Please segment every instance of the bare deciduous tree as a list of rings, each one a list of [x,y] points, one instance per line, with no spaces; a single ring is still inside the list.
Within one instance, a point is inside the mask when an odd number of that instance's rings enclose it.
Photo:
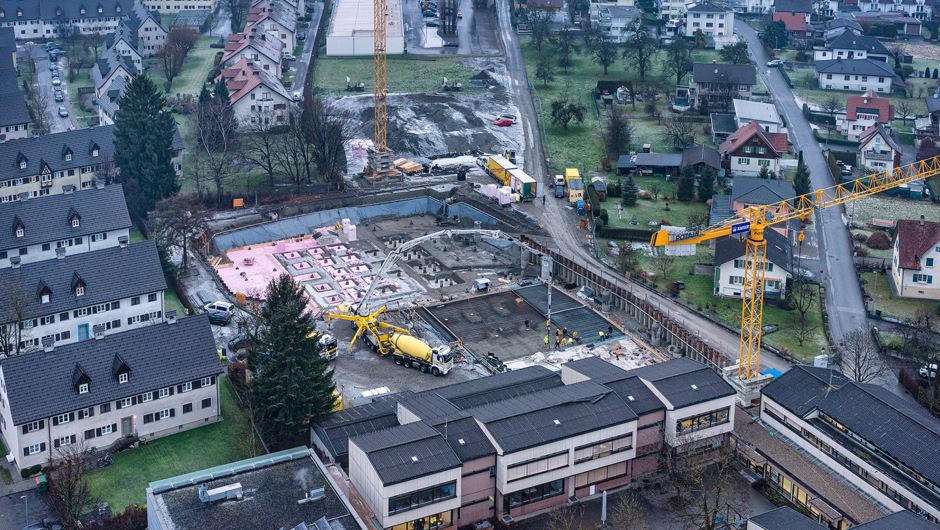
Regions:
[[[225,186],[240,171],[234,156],[238,151],[238,135],[234,125],[226,122],[233,120],[232,113],[219,98],[215,97],[211,100],[200,104],[199,117],[195,122],[194,133],[198,147],[192,154],[192,160],[194,164],[198,164],[203,175],[213,182],[216,189],[216,198],[217,204],[221,204]]]
[[[645,521],[646,513],[637,497],[629,491],[624,493],[610,505],[609,524],[617,530],[649,530],[649,526]]]
[[[269,185],[273,187],[275,183],[275,175],[279,168],[277,161],[276,152],[279,144],[277,135],[285,133],[284,128],[275,126],[276,121],[275,116],[271,115],[271,111],[259,110],[254,112],[251,118],[250,133],[243,136],[244,147],[243,154],[254,165],[262,169],[267,175]]]
[[[570,506],[560,507],[550,512],[548,516],[548,530],[582,530],[584,527],[582,519],[583,515],[583,511],[580,505],[576,506]]]
[[[906,126],[909,117],[914,117],[916,112],[916,107],[912,101],[904,100],[896,100],[896,106],[897,114],[903,121]]]
[[[664,247],[656,247],[651,250],[650,265],[657,273],[659,280],[665,282],[669,273],[671,272],[675,264],[675,257],[667,254]]]
[[[800,274],[795,280],[791,289],[790,300],[800,314],[800,319],[805,320],[806,313],[813,305],[819,293],[819,289],[815,286],[811,284]]]
[[[863,383],[870,382],[888,373],[889,369],[883,357],[877,350],[867,330],[863,329],[855,329],[845,334],[839,348],[837,361],[843,374],[853,380]]]
[[[300,111],[293,111],[288,117],[287,133],[277,138],[278,146],[275,152],[278,166],[294,185],[298,185],[312,182],[315,165],[314,145],[308,142]]]
[[[53,505],[57,510],[66,529],[77,529],[82,527],[80,517],[91,509],[95,504],[85,471],[85,459],[91,456],[88,441],[81,439],[67,445],[60,445],[53,450],[58,467],[49,481],[49,492]]]
[[[251,4],[250,0],[222,0],[221,5],[221,9],[223,9],[230,15],[231,21],[231,28],[234,33],[241,29],[247,15],[248,10]]]
[[[99,20],[85,26],[86,34],[82,37],[87,44],[94,52],[94,61],[97,62],[99,58],[99,51],[105,40],[105,36],[108,31],[108,29],[104,22]]]
[[[805,340],[809,340],[815,337],[817,333],[817,328],[808,320],[797,315],[795,315],[787,320],[786,327],[786,332],[789,336],[798,341],[799,345],[802,346]]]
[[[681,121],[678,119],[674,119],[667,122],[664,128],[662,135],[663,139],[671,145],[680,146],[683,150],[689,145],[695,143],[695,134],[696,124],[689,121]]]
[[[29,350],[25,343],[32,338],[32,324],[30,320],[29,308],[32,298],[25,285],[21,285],[13,276],[12,280],[0,286],[0,327],[0,353],[7,357],[17,355]]]
[[[301,117],[301,126],[308,142],[312,145],[315,165],[327,183],[342,184],[346,164],[345,149],[345,144],[358,133],[361,128],[361,122],[350,112],[339,107],[333,103],[320,97],[312,97],[307,100],[306,107]]]
[[[189,263],[189,250],[192,240],[205,231],[204,223],[206,218],[205,212],[200,211],[200,205],[189,196],[174,195],[157,203],[157,212],[154,217],[167,245],[180,249],[182,256],[182,270],[187,270]]]
[[[608,111],[607,115],[608,119],[605,129],[605,144],[610,155],[617,155],[622,152],[629,151],[636,128],[630,120],[628,115],[624,113],[618,105],[614,105]]]
[[[738,507],[742,507],[745,501],[738,480],[739,467],[736,462],[734,450],[725,444],[722,447],[704,457],[685,457],[677,455],[678,461],[673,476],[678,493],[673,503],[675,507],[673,517],[676,522],[684,527],[702,530],[717,530],[723,527],[724,522],[732,512],[738,512]],[[704,460],[712,460],[707,466]]]
[[[843,99],[837,96],[833,95],[824,99],[821,105],[822,110],[832,118],[832,122],[827,122],[826,127],[829,135],[835,126],[835,115],[843,111],[845,107]]]

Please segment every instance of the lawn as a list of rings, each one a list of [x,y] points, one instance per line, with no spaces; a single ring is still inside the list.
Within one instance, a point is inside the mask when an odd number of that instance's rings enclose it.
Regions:
[[[164,307],[166,311],[176,310],[177,318],[182,318],[188,315],[188,312],[181,302],[172,288],[167,288],[164,292]]]
[[[844,103],[847,96],[852,95],[860,95],[861,91],[825,90],[818,88],[818,80],[813,77],[813,70],[807,69],[802,69],[789,74],[792,82],[794,94],[811,105],[820,106],[829,97],[835,95]],[[896,105],[899,101],[908,100],[913,104],[915,115],[927,115],[926,104],[922,96],[910,99],[899,93],[878,93],[880,97],[888,98]],[[915,95],[920,93],[920,89],[924,88],[924,95],[931,93],[931,87],[936,87],[936,80],[920,78],[909,78],[915,88]]]
[[[608,197],[607,202],[600,205],[608,210],[609,226],[616,228],[658,229],[658,226],[650,226],[647,222],[654,221],[658,223],[665,219],[675,226],[689,226],[689,214],[700,214],[708,212],[708,208],[704,203],[696,202],[682,202],[673,200],[665,201],[661,194],[659,200],[638,200],[636,205],[618,210],[619,198]],[[640,190],[649,190],[652,186],[659,185],[664,193],[668,193],[671,198],[674,194],[674,182],[665,182],[662,178],[648,177],[636,177],[635,181]],[[629,224],[637,221],[636,225]]]
[[[214,42],[218,42],[218,38],[210,37],[201,37],[198,46],[189,53],[184,61],[181,73],[175,77],[169,93],[173,95],[180,94],[190,94],[197,97],[206,81],[208,76],[215,66],[214,59],[217,53],[222,50],[208,47]],[[150,70],[151,79],[160,86],[164,86],[165,78],[158,68]]]
[[[887,274],[877,274],[877,288],[875,284],[875,273],[863,273],[861,276],[864,283],[864,294],[866,298],[866,305],[869,309],[882,311],[883,315],[910,321],[914,320],[918,312],[925,311],[934,316],[937,306],[937,302],[928,300],[922,300],[894,298]],[[870,298],[874,298],[874,307],[871,306]]]
[[[893,249],[872,249],[866,243],[861,243],[860,245],[869,252],[867,257],[874,258],[893,258]],[[873,232],[872,230],[860,229],[850,229],[851,235],[861,234],[869,237]],[[860,244],[853,241],[853,246]]]
[[[852,214],[855,223],[863,225],[875,218],[893,221],[900,219],[918,219],[922,214],[927,221],[940,222],[940,206],[926,200],[907,199],[880,194],[874,196],[858,199],[845,206],[846,214]]]
[[[165,28],[169,31],[173,21],[174,21],[178,14],[161,14],[161,22]]]
[[[457,57],[436,57],[424,55],[406,55],[387,58],[387,84],[389,93],[414,92],[441,92],[442,77],[447,77],[449,82],[455,80],[462,82],[466,92],[469,78],[478,73],[473,68],[459,64],[465,58]],[[354,83],[363,82],[365,86],[365,93],[372,94],[374,84],[374,66],[372,57],[331,57],[319,56],[314,74],[314,85],[328,93],[338,95],[347,93],[345,89],[347,76]]]
[[[132,226],[129,232],[129,243],[131,244],[147,240],[146,238],[140,231],[136,226]]]
[[[143,448],[125,451],[114,455],[114,466],[88,473],[89,484],[93,498],[98,498],[100,494],[115,512],[122,512],[125,507],[133,503],[144,505],[146,501],[145,490],[150,482],[233,462],[251,457],[246,446],[248,437],[253,435],[244,414],[237,408],[237,399],[227,378],[220,378],[221,412],[224,421],[155,440]]]
[[[808,362],[822,350],[827,344],[822,328],[822,314],[817,300],[807,312],[805,317],[817,331],[814,337],[804,341],[802,346],[785,331],[789,320],[800,317],[798,311],[786,311],[776,306],[776,300],[766,299],[763,306],[763,326],[777,325],[779,330],[763,336],[762,343],[777,349],[787,348],[791,355],[803,362]],[[683,278],[686,286],[684,290],[680,291],[679,300],[689,306],[724,323],[735,330],[740,330],[742,302],[740,300],[722,299],[714,296],[713,277],[708,275],[696,275]]]

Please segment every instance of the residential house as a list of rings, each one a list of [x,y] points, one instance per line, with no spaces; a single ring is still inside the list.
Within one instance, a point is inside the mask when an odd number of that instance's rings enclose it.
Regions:
[[[782,120],[774,104],[735,99],[733,102],[736,126],[736,130],[747,125],[753,121],[766,132],[773,133],[787,133]]]
[[[728,161],[727,166],[733,176],[757,176],[763,167],[767,167],[769,171],[775,174],[780,174],[780,159],[788,150],[786,133],[767,132],[756,121],[752,121],[730,135],[718,148],[724,160]]]
[[[352,530],[369,530],[344,491],[349,491],[345,484],[341,486],[312,450],[302,446],[153,482],[146,489],[148,529],[153,530],[187,530],[253,528],[271,528],[325,530],[337,529]]]
[[[305,0],[276,0],[288,7],[298,16],[304,16],[306,12],[305,7]],[[251,7],[256,7],[270,2],[272,0],[251,0]],[[631,0],[621,0],[624,1],[633,1]]]
[[[773,7],[773,13],[780,13],[799,14],[804,16],[806,22],[809,23],[811,15],[814,12],[812,0],[774,0]]]
[[[849,17],[850,15],[843,14],[824,22],[819,23],[814,25],[816,32],[816,38],[820,38],[828,41],[836,37],[847,30],[853,30],[859,35],[865,34],[860,24]],[[839,11],[838,6],[841,0],[830,0],[830,11]]]
[[[882,124],[886,129],[890,129],[892,121],[895,117],[895,105],[891,104],[889,99],[880,97],[873,90],[869,90],[860,96],[848,96],[845,113],[836,116],[836,125],[847,138],[852,141],[858,141],[860,134],[876,123]]]
[[[763,14],[771,12],[773,8],[773,0],[745,0],[744,7],[744,12],[754,14]]]
[[[134,57],[130,55],[123,55],[119,54],[119,48],[115,47],[104,51],[98,61],[92,68],[90,75],[95,87],[95,97],[98,98],[105,94],[110,86],[116,78],[121,77],[128,82],[138,75],[140,71],[134,64]]]
[[[292,53],[298,42],[295,35],[297,23],[297,13],[291,8],[277,0],[269,0],[265,2],[250,8],[247,20],[246,32],[250,32],[251,26],[260,28],[283,43],[285,52]]]
[[[879,122],[864,131],[859,137],[860,165],[876,172],[892,171],[896,168],[900,167],[902,150],[898,142],[893,139],[889,131]]]
[[[858,0],[858,7],[860,11],[868,13],[880,13],[901,14],[922,21],[926,21],[931,19],[933,7],[933,2],[926,0]]]
[[[16,66],[16,45],[13,28],[5,27],[0,27],[0,134],[0,142],[21,138],[25,138],[28,134],[28,127],[31,121],[25,98],[17,82],[18,72]]]
[[[899,37],[906,36],[920,36],[923,23],[920,19],[910,16],[903,12],[897,11],[882,12],[878,10],[868,10],[864,3],[859,0],[859,8],[866,7],[861,11],[852,13],[852,17],[860,24],[870,23],[877,25],[893,25],[895,28]]]
[[[728,207],[735,215],[748,207],[769,205],[790,200],[796,196],[791,182],[778,179],[764,179],[738,176],[733,179],[732,188]],[[787,224],[772,225],[771,230],[776,231],[787,237],[799,231],[799,220],[792,220]],[[727,215],[723,218],[732,217]]]
[[[871,89],[877,92],[891,93],[895,88],[903,89],[903,83],[886,62],[867,59],[850,59],[816,60],[814,75],[819,81],[819,88],[829,90],[867,91]]]
[[[93,187],[96,177],[105,178],[111,169],[110,164],[113,151],[113,126],[104,126],[44,135],[36,138],[22,138],[0,143],[0,203],[16,200],[24,193],[30,198],[85,189]]]
[[[837,371],[805,366],[795,366],[762,389],[759,416],[764,425],[806,455],[803,459],[819,462],[822,474],[835,476],[885,509],[881,512],[908,510],[923,518],[936,522],[940,515],[940,473],[930,448],[940,445],[940,420],[881,386],[848,380]],[[867,514],[853,518],[854,511],[850,505],[842,515],[852,519],[849,523],[856,524],[876,519]],[[911,528],[903,524],[892,528]]]
[[[190,12],[194,10],[201,10],[215,13],[219,6],[219,0],[143,0],[143,2],[149,10],[154,10],[163,15],[169,15]]]
[[[671,21],[680,21],[684,27],[684,21],[682,21],[689,5],[689,3],[682,0],[655,0],[654,5],[656,8],[658,18]]]
[[[620,155],[617,166],[618,174],[636,173],[641,176],[665,177],[669,179],[678,177],[681,168],[683,164],[683,154],[650,152],[647,143],[643,152]]]
[[[11,266],[0,269],[0,286],[18,286],[19,291],[6,291],[4,296],[16,298],[4,300],[5,307],[0,307],[0,324],[8,327],[6,348],[38,349],[44,340],[50,338],[60,345],[91,339],[99,326],[105,335],[143,326],[163,317],[165,281],[154,241],[144,241],[129,245],[122,235],[117,246],[68,255],[67,246],[56,248],[57,259],[20,264],[22,256],[6,254]],[[108,231],[88,236],[95,248],[106,237]],[[25,224],[15,219],[17,234]],[[115,274],[115,271],[134,271],[133,274]]]
[[[717,178],[721,171],[721,156],[717,149],[701,144],[689,149],[683,150],[681,166],[692,165],[695,169],[696,176],[700,176],[705,167],[712,167]]]
[[[153,57],[166,43],[168,30],[162,23],[159,13],[148,10],[142,3],[135,3],[129,15],[123,19],[121,25],[132,33],[136,35],[137,45],[137,50],[142,56]]]
[[[29,40],[58,38],[72,33],[85,34],[95,33],[104,34],[114,31],[122,18],[133,8],[134,0],[112,0],[105,2],[89,2],[46,0],[34,0],[27,2],[19,0],[0,0],[0,27],[10,27],[14,29],[16,40]]]
[[[713,3],[709,0],[706,1],[693,5],[687,9],[684,36],[692,39],[698,30],[702,30],[706,37],[733,36],[734,12],[730,9],[721,5]]]
[[[784,21],[787,34],[790,39],[797,41],[812,40],[814,36],[815,32],[814,28],[807,21],[807,17],[800,13],[789,13],[776,11],[773,15],[773,21]]]
[[[922,215],[920,221],[897,219],[894,238],[893,265],[889,278],[894,296],[902,298],[921,298],[935,300],[940,300],[940,276],[938,276],[938,288],[932,285],[933,273],[940,264],[940,223],[926,221]]]
[[[701,108],[702,102],[705,101],[708,109],[715,112],[731,112],[733,107],[732,100],[737,99],[749,100],[752,96],[753,88],[756,83],[756,72],[753,65],[742,65],[694,63],[689,86],[677,86],[677,96],[689,98],[695,107]]]
[[[741,298],[745,288],[746,263],[746,242],[732,237],[722,237],[716,241],[715,254],[714,295],[723,298]],[[787,237],[774,230],[765,230],[764,235],[766,242],[764,276],[764,299],[776,299],[785,295],[787,283],[792,277],[793,270],[792,255],[792,247]]]
[[[218,378],[223,372],[207,316],[200,315],[179,320],[168,318],[167,322],[72,344],[59,345],[47,344],[43,350],[19,355],[0,360],[0,425],[4,442],[16,466],[22,469],[57,459],[66,446],[84,443],[88,447],[106,448],[121,437],[135,435],[143,439],[152,439],[205,425],[220,420]],[[41,374],[42,384],[35,382]]]
[[[222,70],[218,79],[225,79],[234,112],[241,128],[252,128],[261,124],[286,123],[292,102],[291,98],[275,75],[261,68],[245,57],[230,67]]]
[[[108,52],[113,53],[119,56],[127,56],[138,72],[142,71],[143,63],[143,56],[138,50],[138,42],[136,34],[133,32],[122,22],[114,33],[109,34],[105,40],[103,54]]]
[[[814,60],[819,61],[837,59],[870,59],[884,62],[888,62],[889,54],[887,47],[876,38],[864,36],[848,28],[836,36],[826,41],[826,46],[814,48]]]
[[[246,33],[230,34],[229,39],[225,46],[225,52],[220,63],[220,68],[232,68],[234,64],[246,58],[262,70],[272,72],[275,76],[279,75],[283,48],[282,42],[264,31],[256,27],[250,27]]]
[[[733,133],[739,128],[735,114],[721,113],[711,113],[710,116],[713,144],[720,145]]]
[[[0,231],[0,268],[12,267],[10,257],[17,256],[21,265],[55,259],[57,249],[62,249],[69,255],[118,246],[120,237],[128,237],[131,223],[121,185],[116,184],[49,196],[40,200],[22,200],[0,203],[0,226],[19,227],[15,230]]]
[[[830,526],[825,526],[787,506],[784,506],[747,519],[747,524],[743,530],[830,530]],[[855,530],[894,530],[898,529],[911,530],[940,530],[940,526],[915,515],[908,511],[898,511],[852,527]]]
[[[350,483],[373,512],[380,528],[396,528],[404,523],[429,528],[439,525],[462,526],[495,517],[511,522],[569,502],[569,498],[588,499],[656,470],[661,451],[704,453],[728,443],[733,417],[734,390],[715,372],[701,363],[684,358],[626,372],[596,357],[565,364],[559,374],[542,367],[530,367],[471,382],[459,383],[415,394],[394,395],[381,400],[381,404],[361,413],[343,410],[313,423],[311,444],[332,460],[338,460],[332,449],[346,447]],[[408,466],[392,465],[395,460],[409,462]],[[343,421],[330,421],[335,414]]]
[[[639,17],[642,17],[642,12],[639,8],[632,6],[625,6],[614,4],[604,4],[590,3],[592,23],[612,42],[617,43],[625,43],[628,36],[625,31],[629,24]]]

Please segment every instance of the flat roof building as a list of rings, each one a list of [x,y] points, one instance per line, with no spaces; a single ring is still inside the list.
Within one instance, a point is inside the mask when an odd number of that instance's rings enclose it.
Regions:
[[[334,5],[326,41],[326,56],[371,56],[374,52],[374,33],[373,0],[338,0]],[[387,9],[386,50],[387,55],[399,55],[404,53],[404,31],[401,0],[386,0]]]

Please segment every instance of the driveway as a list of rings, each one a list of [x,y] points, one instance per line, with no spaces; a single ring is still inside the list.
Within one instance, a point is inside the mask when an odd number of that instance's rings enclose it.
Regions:
[[[32,527],[43,520],[53,515],[40,495],[34,488],[23,492],[0,497],[0,530],[21,530],[27,527],[27,517],[26,506],[29,508],[28,516],[29,525]],[[21,497],[26,495],[26,499]]]

